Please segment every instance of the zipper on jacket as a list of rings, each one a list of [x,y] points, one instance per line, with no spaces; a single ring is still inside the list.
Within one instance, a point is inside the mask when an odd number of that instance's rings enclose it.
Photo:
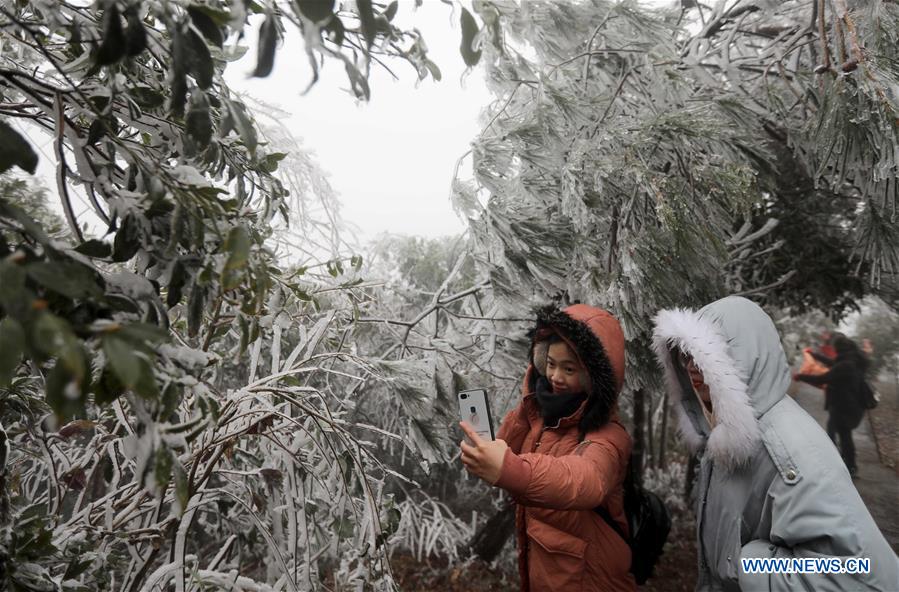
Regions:
[[[531,451],[535,453],[540,446],[542,442],[542,438],[544,434],[547,430],[555,430],[559,428],[561,421],[560,419],[558,424],[554,426],[548,426],[544,425],[541,429],[540,433]]]
[[[587,446],[593,442],[586,439],[579,443],[575,450],[573,454],[578,456],[582,456]]]
[[[714,463],[710,461],[708,478],[704,489],[700,512],[700,530],[699,534],[700,544],[701,563],[704,571],[708,572],[709,570],[704,542],[705,518],[705,514],[709,491],[712,479],[714,467]]]

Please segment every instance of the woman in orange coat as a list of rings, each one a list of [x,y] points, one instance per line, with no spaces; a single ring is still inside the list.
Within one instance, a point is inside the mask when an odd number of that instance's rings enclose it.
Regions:
[[[483,441],[464,421],[462,427],[472,444],[462,442],[462,461],[471,473],[509,492],[517,504],[516,519],[521,587],[524,592],[635,591],[637,586],[630,572],[631,548],[594,509],[603,506],[623,532],[627,533],[622,487],[631,450],[631,439],[617,417],[617,401],[624,379],[624,337],[618,321],[604,310],[578,303],[563,310],[551,306],[539,310],[520,404],[504,418],[496,441]]]

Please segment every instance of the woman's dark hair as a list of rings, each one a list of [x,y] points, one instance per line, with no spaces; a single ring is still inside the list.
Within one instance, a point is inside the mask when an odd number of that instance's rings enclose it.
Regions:
[[[832,344],[837,353],[850,353],[854,349],[854,345],[850,339],[842,335],[838,335],[832,340]]]
[[[547,356],[549,347],[553,344],[563,342],[561,336],[554,332],[550,332],[544,337],[534,342],[532,350],[532,361],[539,374],[542,376],[546,375]]]
[[[838,358],[847,359],[851,359],[862,372],[866,371],[869,365],[869,361],[865,355],[855,342],[844,335],[840,334],[833,340],[833,346],[836,351]]]

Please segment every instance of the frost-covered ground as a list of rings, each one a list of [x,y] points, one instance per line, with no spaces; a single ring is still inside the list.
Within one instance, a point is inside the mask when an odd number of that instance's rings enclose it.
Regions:
[[[893,469],[899,476],[899,394],[896,382],[879,382],[876,387],[881,397],[878,407],[869,414],[882,464],[888,468]]]
[[[872,430],[872,423],[869,417],[852,434],[856,446],[859,474],[854,483],[881,531],[895,550],[899,549],[899,516],[896,512],[896,501],[899,497],[899,474],[881,464]],[[827,415],[823,408],[823,397],[820,390],[807,385],[802,385],[794,396],[799,404],[817,420],[824,427]],[[883,412],[886,408],[882,410],[880,406],[874,412]]]

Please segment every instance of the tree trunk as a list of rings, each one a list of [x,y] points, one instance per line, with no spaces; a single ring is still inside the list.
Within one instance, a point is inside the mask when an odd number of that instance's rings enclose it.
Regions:
[[[664,470],[666,467],[667,431],[668,427],[668,416],[669,412],[668,405],[668,392],[666,390],[663,396],[662,403],[662,420],[660,432],[659,443],[658,467]]]
[[[496,558],[514,530],[515,518],[515,506],[510,500],[497,513],[490,517],[474,535],[468,545],[468,549],[485,562],[489,562]]]
[[[634,440],[631,460],[633,467],[636,483],[641,486],[643,481],[643,467],[645,451],[645,438],[644,434],[645,414],[645,390],[641,388],[634,392],[633,413],[633,429],[634,427],[633,440]]]
[[[655,417],[654,398],[650,391],[648,398],[648,409],[646,427],[646,446],[645,450],[646,454],[644,461],[645,466],[650,467],[656,466],[656,442],[654,424]]]

